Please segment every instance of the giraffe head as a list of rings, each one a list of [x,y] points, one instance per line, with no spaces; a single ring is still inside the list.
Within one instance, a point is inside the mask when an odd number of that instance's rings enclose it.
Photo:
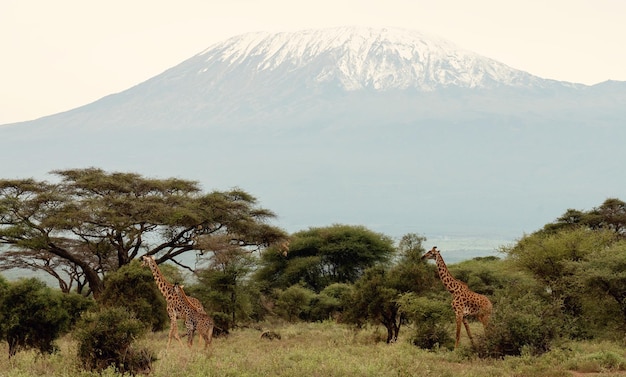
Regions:
[[[279,249],[280,250],[283,257],[287,257],[289,251],[290,241],[291,240],[286,240],[280,244]]]
[[[151,262],[154,263],[154,257],[149,255],[143,255],[142,258],[141,265],[144,267],[149,267]]]
[[[433,248],[422,256],[421,259],[436,259],[439,255],[439,251],[436,246],[433,246]]]

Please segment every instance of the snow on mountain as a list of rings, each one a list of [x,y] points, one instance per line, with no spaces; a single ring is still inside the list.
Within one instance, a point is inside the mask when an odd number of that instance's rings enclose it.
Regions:
[[[257,72],[274,71],[292,72],[299,69],[313,68],[314,72],[314,82],[321,83],[336,81],[346,90],[373,89],[377,90],[406,89],[413,88],[425,91],[431,91],[441,87],[484,88],[500,85],[521,86],[540,85],[543,80],[524,72],[519,71],[493,60],[463,49],[446,40],[415,31],[399,29],[378,29],[359,27],[343,27],[337,28],[272,34],[263,32],[239,35],[209,48],[198,55],[209,67],[217,61],[232,65],[246,65]],[[210,72],[209,68],[200,67],[199,74]]]

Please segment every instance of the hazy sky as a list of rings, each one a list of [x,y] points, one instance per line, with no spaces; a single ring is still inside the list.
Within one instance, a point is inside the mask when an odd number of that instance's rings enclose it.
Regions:
[[[626,0],[384,0],[328,0],[306,1],[282,0],[183,0],[171,1],[149,0],[0,0],[0,124],[28,120],[78,107],[110,94],[122,91],[162,72],[217,42],[238,34],[255,31],[293,31],[303,29],[342,26],[396,27],[421,31],[445,38],[464,48],[541,77],[592,85],[609,79],[626,81]]]

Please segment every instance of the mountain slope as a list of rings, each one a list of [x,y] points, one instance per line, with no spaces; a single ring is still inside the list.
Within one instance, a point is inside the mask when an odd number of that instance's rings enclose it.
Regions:
[[[362,28],[338,28],[274,34],[256,33],[233,37],[134,87],[73,110],[32,121],[0,127],[0,154],[3,177],[40,176],[53,169],[93,166],[163,177],[174,176],[201,181],[207,190],[240,186],[258,197],[263,205],[280,214],[280,224],[290,231],[339,222],[362,224],[396,236],[409,232],[432,234],[486,234],[513,237],[538,228],[570,208],[591,208],[609,197],[626,198],[626,180],[619,173],[625,154],[622,141],[626,136],[626,82],[611,82],[590,86],[540,78],[456,47],[452,43],[412,31]]]

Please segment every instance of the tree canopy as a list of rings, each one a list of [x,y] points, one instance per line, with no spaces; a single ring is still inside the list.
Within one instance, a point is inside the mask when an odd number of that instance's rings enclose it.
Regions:
[[[268,282],[273,288],[286,288],[292,285],[300,283],[318,293],[327,286],[333,283],[353,283],[361,276],[366,269],[378,263],[389,261],[394,252],[393,241],[387,236],[372,231],[362,226],[336,225],[327,227],[313,228],[292,234],[288,249],[269,249],[261,254],[261,267],[256,278]]]
[[[569,209],[552,223],[546,224],[540,232],[545,233],[555,233],[565,228],[584,227],[593,230],[601,230],[599,229],[609,230],[621,237],[626,237],[626,203],[619,199],[615,198],[608,198],[599,206],[588,211],[584,211],[573,209]]]
[[[111,173],[95,168],[52,171],[61,181],[53,183],[31,179],[0,180],[0,244],[5,244],[5,251],[0,254],[0,269],[19,267],[45,271],[55,277],[63,290],[68,291],[74,287],[84,294],[92,293],[97,298],[104,289],[103,276],[108,272],[117,270],[142,254],[154,255],[159,263],[169,260],[191,270],[179,257],[188,252],[204,253],[211,237],[219,236],[240,247],[257,250],[285,238],[285,232],[266,223],[276,216],[271,211],[258,207],[255,197],[240,189],[202,193],[197,182],[174,178],[162,179],[147,178],[135,173]]]

